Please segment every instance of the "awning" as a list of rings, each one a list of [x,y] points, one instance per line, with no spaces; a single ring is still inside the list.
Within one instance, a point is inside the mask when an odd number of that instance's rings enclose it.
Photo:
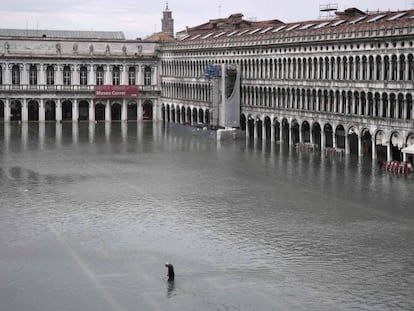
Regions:
[[[413,144],[409,146],[405,148],[404,148],[401,150],[403,153],[414,154],[414,144]]]

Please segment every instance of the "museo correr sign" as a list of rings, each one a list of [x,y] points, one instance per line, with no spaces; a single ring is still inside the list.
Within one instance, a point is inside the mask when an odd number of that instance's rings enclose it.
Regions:
[[[94,88],[94,92],[95,98],[103,98],[101,99],[107,98],[105,99],[112,98],[134,98],[138,97],[139,90],[137,85],[96,85]]]

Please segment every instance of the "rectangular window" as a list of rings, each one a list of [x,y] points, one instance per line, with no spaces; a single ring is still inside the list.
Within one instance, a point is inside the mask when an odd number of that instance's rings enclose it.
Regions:
[[[47,72],[47,85],[54,85],[54,70],[52,69],[48,69]]]
[[[113,72],[113,85],[119,85],[120,83],[120,73],[119,69],[114,69]]]
[[[84,85],[83,86],[87,85],[87,71],[83,69],[81,69],[80,74],[80,85]]]
[[[96,73],[96,85],[103,85],[104,77],[104,72],[100,70],[99,69]]]
[[[70,86],[71,84],[71,71],[69,70],[64,70],[63,75],[63,84],[66,86]]]
[[[20,71],[18,70],[14,70],[13,68],[12,73],[12,85],[20,85]]]
[[[129,84],[130,85],[135,85],[136,83],[136,79],[135,70],[130,70],[129,73],[129,78],[128,76]]]
[[[32,69],[32,67],[29,73],[29,84],[32,85],[37,85],[37,69]]]

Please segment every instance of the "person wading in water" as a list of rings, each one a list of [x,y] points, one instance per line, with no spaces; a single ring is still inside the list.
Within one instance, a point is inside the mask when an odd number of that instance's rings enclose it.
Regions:
[[[174,269],[174,268],[172,264],[167,262],[164,266],[168,268],[168,281],[174,281],[175,276]]]

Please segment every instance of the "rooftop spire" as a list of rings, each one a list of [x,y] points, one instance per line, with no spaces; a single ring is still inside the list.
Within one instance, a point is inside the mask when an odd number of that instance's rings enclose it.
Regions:
[[[166,9],[164,10],[168,11],[169,9],[168,4],[168,0],[166,3]]]

